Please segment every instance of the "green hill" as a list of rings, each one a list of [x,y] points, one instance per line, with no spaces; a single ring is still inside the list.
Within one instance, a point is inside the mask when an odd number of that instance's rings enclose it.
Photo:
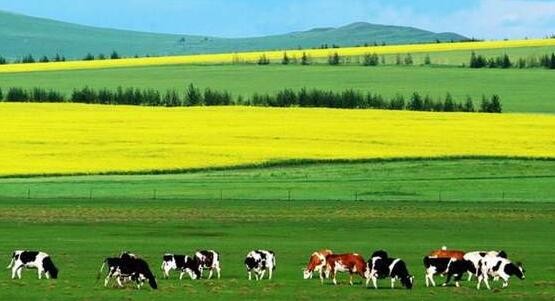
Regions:
[[[0,11],[0,55],[12,60],[28,54],[38,57],[43,55],[52,56],[59,53],[69,58],[82,58],[88,53],[97,54],[101,53],[108,54],[114,50],[125,56],[163,55],[266,50],[318,47],[322,44],[348,46],[377,43],[396,44],[459,40],[463,40],[467,37],[452,33],[435,33],[410,27],[388,26],[365,23],[360,22],[337,28],[321,28],[287,34],[252,38],[223,38],[189,35],[162,34],[110,29],[86,26]]]

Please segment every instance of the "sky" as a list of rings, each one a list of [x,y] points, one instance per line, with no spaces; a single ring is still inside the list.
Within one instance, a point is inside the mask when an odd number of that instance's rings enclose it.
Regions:
[[[93,0],[0,0],[0,10],[8,11],[88,25],[113,28],[165,33],[190,34],[225,37],[244,37],[277,34],[305,30],[317,27],[336,27],[359,21],[381,24],[411,26],[438,32],[455,32],[471,37],[486,39],[541,37],[555,33],[555,0],[292,0]]]

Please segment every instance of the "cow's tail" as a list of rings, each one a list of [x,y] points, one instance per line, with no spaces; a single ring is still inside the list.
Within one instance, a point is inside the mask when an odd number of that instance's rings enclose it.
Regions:
[[[106,260],[104,261],[103,262],[97,274],[96,280],[98,281],[101,277],[101,275],[105,266],[106,266]]]
[[[46,273],[47,272],[53,280],[58,278],[58,270],[49,256],[48,256],[43,259],[43,267]]]
[[[158,287],[155,277],[150,270],[146,270],[148,271],[145,271],[145,276],[148,280],[149,284],[150,285],[152,289],[157,289]]]
[[[15,262],[15,251],[12,255],[11,260],[8,266],[7,265],[7,269],[11,269],[13,266]]]

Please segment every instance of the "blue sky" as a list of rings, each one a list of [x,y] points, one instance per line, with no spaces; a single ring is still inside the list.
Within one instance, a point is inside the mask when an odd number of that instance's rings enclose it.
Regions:
[[[541,37],[555,33],[555,0],[374,0],[160,0],[0,0],[0,10],[9,11],[89,25],[144,31],[207,35],[229,37],[268,35],[308,29],[316,27],[339,26],[358,21],[385,24],[413,26],[438,32],[453,31],[472,37],[491,39],[531,37]]]

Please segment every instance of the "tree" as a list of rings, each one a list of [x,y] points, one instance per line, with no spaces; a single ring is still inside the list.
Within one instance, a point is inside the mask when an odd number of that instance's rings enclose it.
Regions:
[[[379,58],[377,54],[375,53],[371,54],[365,54],[363,57],[363,63],[361,63],[365,66],[375,66],[379,65]]]
[[[303,54],[301,58],[301,65],[310,65],[311,63],[311,61],[310,57],[305,53],[307,52],[303,52]]]
[[[405,56],[404,60],[404,64],[407,65],[413,65],[414,62],[413,61],[412,55],[409,53]]]
[[[167,90],[163,98],[162,103],[164,106],[169,107],[174,107],[181,106],[182,104],[178,92],[174,89],[170,90]]]
[[[95,59],[94,55],[90,54],[92,53],[87,53],[87,55],[82,59],[85,61],[91,61]]]
[[[106,58],[104,54],[102,53],[100,53],[97,57],[98,60],[105,60]]]
[[[467,96],[466,100],[463,106],[463,111],[466,112],[473,112],[475,111],[474,106],[474,104],[472,100],[471,96]]]
[[[512,62],[510,60],[509,56],[506,54],[505,53],[501,60],[500,64],[501,68],[506,69],[511,68],[512,66]]]
[[[452,97],[450,93],[447,93],[447,94],[444,101],[443,107],[443,111],[448,112],[454,112],[455,110],[455,104]]]
[[[119,59],[121,58],[118,53],[114,50],[111,54],[110,57],[112,59]]]
[[[501,113],[502,111],[502,107],[501,103],[500,98],[498,95],[494,94],[491,98],[490,105],[488,112],[493,113]]]
[[[334,53],[328,57],[328,61],[329,65],[339,65],[340,63],[341,58],[337,52]]]
[[[398,55],[397,53],[396,58],[395,64],[397,65],[401,65],[402,63],[401,55],[399,53]]]
[[[27,54],[29,55],[24,56],[21,61],[23,63],[34,63],[36,62],[34,58],[31,54]]]
[[[4,101],[3,100],[3,92],[1,88],[0,89],[0,102]]]
[[[7,61],[4,57],[0,56],[0,65],[8,64],[7,63]]]
[[[551,69],[555,69],[555,53],[552,53],[551,55],[549,67]]]
[[[405,100],[403,96],[399,94],[397,94],[390,102],[389,109],[394,110],[404,110],[405,108]]]
[[[262,54],[259,58],[257,62],[258,65],[268,65],[270,64],[270,60],[269,59],[266,55],[267,54]]]
[[[192,106],[199,106],[204,104],[203,96],[200,90],[197,88],[191,83],[187,88],[186,92],[185,93],[185,105]]]
[[[431,59],[429,55],[430,54],[427,54],[424,59],[424,65],[430,65],[432,64]]]
[[[482,95],[482,98],[480,106],[480,112],[486,113],[489,112],[490,105],[490,101],[487,99],[485,95]]]
[[[287,52],[284,52],[283,56],[282,61],[281,60],[282,65],[289,65],[291,61],[287,54]]]
[[[416,92],[414,92],[411,97],[407,105],[407,109],[409,110],[418,111],[422,111],[423,109],[423,101],[421,96]]]

